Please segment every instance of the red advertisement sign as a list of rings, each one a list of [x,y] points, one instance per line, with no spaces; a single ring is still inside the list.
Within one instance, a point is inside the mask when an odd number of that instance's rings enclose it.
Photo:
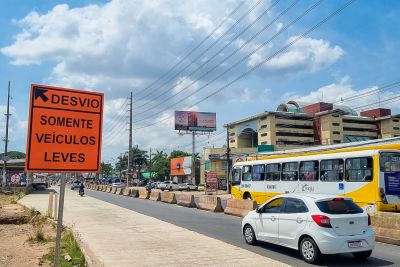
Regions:
[[[218,180],[216,172],[213,172],[211,171],[206,173],[206,189],[205,187],[206,193],[211,193],[215,192],[215,194],[218,190]]]

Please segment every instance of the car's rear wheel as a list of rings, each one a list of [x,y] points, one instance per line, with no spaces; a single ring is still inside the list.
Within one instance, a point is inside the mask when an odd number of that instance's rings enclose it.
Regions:
[[[372,252],[372,250],[367,251],[357,252],[352,253],[354,257],[361,260],[365,260],[369,257],[371,256]]]
[[[321,254],[318,247],[313,239],[309,237],[306,237],[301,240],[299,248],[300,253],[305,262],[312,264],[313,264],[317,263],[320,259],[321,258]]]
[[[244,237],[247,244],[253,245],[257,242],[254,230],[251,225],[245,225],[243,232]]]

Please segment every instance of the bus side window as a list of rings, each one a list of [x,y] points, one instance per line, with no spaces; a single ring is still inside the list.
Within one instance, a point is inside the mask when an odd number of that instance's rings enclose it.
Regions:
[[[239,168],[234,168],[232,172],[232,185],[239,185],[241,180],[241,169]]]
[[[372,169],[373,161],[371,157],[363,157],[361,158],[354,158],[346,159],[346,165],[345,163],[346,173],[346,181],[355,182],[359,181],[363,182],[368,181],[372,181]]]
[[[303,161],[305,162],[300,162],[300,180],[303,181],[318,181],[319,177],[319,162],[317,161]]]
[[[252,180],[255,181],[264,181],[265,177],[265,165],[254,165],[252,168]]]
[[[282,180],[285,181],[297,181],[298,179],[298,162],[292,162],[288,163],[283,163],[282,166]]]
[[[276,163],[272,164],[267,164],[266,167],[266,180],[271,181],[278,181],[280,180],[281,172],[281,167],[279,163]]]
[[[243,169],[242,181],[251,181],[252,175],[252,171],[250,170],[252,170],[251,166],[244,166]]]
[[[329,181],[333,182],[338,181],[342,181],[343,179],[343,175],[344,163],[343,159],[330,159],[328,160],[321,160],[320,165],[320,180],[323,181]]]

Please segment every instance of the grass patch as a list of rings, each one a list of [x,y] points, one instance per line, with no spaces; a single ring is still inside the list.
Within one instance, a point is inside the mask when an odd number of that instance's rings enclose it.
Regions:
[[[46,239],[43,229],[43,226],[39,225],[41,226],[35,226],[34,229],[34,233],[31,235],[29,235],[28,241],[34,243],[44,243],[50,241],[47,237]]]
[[[17,201],[23,198],[26,194],[23,192],[19,192],[14,194],[9,198],[10,204],[17,204]]]
[[[39,211],[34,208],[30,208],[29,210],[31,218],[30,222],[29,223],[33,226],[34,232],[34,233],[29,235],[28,241],[32,243],[43,243],[47,242],[54,241],[54,238],[50,236],[46,237],[44,232],[43,229],[46,225],[51,225],[55,224],[50,221],[49,221],[47,217],[41,215]]]
[[[62,235],[61,244],[61,261],[60,266],[63,267],[82,266],[86,266],[86,261],[84,256],[73,234],[70,230],[65,230]],[[52,247],[49,253],[43,256],[43,259],[52,262],[54,261],[55,249],[56,248]],[[71,258],[71,261],[67,261],[64,257],[68,254]]]

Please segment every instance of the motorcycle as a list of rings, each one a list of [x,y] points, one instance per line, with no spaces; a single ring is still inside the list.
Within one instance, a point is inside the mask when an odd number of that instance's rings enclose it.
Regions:
[[[83,189],[79,189],[79,194],[82,198],[84,194],[84,189],[82,188]]]

